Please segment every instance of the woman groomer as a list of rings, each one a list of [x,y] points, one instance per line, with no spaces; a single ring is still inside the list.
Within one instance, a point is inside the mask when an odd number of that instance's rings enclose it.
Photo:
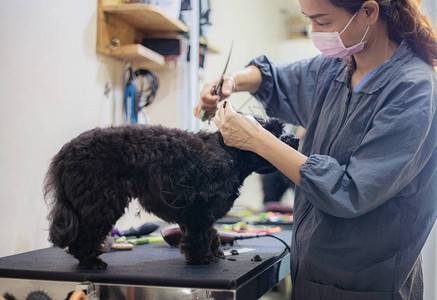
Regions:
[[[268,114],[307,128],[302,154],[288,147],[262,128],[253,118],[235,113],[231,105],[222,106],[215,121],[227,145],[255,152],[268,160],[298,185],[295,198],[295,222],[291,258],[291,271],[293,283],[293,299],[423,299],[423,287],[421,251],[437,216],[437,135],[436,112],[437,100],[437,76],[433,68],[437,63],[437,42],[432,27],[413,0],[299,0],[302,11],[312,22],[312,36],[315,46],[325,55],[289,64],[275,65],[265,57],[255,58],[245,70],[226,76],[220,97],[211,95],[215,83],[207,84],[202,91],[199,105],[193,109],[197,117],[203,108],[207,115],[216,111],[218,102],[236,91],[249,91],[264,104]]]

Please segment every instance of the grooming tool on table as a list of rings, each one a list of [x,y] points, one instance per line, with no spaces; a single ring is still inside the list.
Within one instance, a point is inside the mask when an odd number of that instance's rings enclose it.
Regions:
[[[118,244],[116,243],[112,245],[110,249],[113,250],[130,250],[134,248],[134,244],[130,243],[124,243]]]
[[[159,236],[148,236],[132,239],[127,239],[127,237],[125,236],[121,236],[121,237],[115,240],[116,244],[122,245],[125,244],[138,245],[142,244],[146,244],[154,242],[162,242],[164,241],[163,237]]]
[[[149,223],[145,223],[139,227],[135,228],[131,227],[130,229],[124,231],[120,231],[114,228],[112,232],[112,235],[125,236],[135,236],[138,238],[144,235],[150,234],[151,233],[157,229],[158,229],[160,225],[158,223],[154,222],[147,222]]]
[[[144,237],[133,239],[128,239],[126,242],[133,245],[137,245],[146,244],[154,242],[162,242],[164,241],[163,237],[159,236],[151,236],[149,237]]]
[[[273,226],[257,225],[249,225],[248,223],[244,222],[238,222],[234,224],[225,224],[221,226],[220,225],[220,230],[228,231],[232,232],[241,233],[249,233],[254,234],[252,233],[259,234],[257,233],[275,234],[281,232],[281,227],[277,226],[271,227]]]
[[[113,236],[112,235],[108,235],[105,239],[101,246],[100,251],[104,253],[108,252],[111,250],[129,250],[133,249],[134,245],[129,243],[119,243],[117,244]],[[125,239],[127,238],[125,237],[124,237]]]
[[[225,76],[226,72],[231,55],[233,46],[233,42],[231,42],[231,45],[227,59],[224,69],[224,70],[212,94],[213,95],[218,95],[220,94],[224,79],[224,74]],[[205,110],[202,110],[200,113],[199,118],[204,122],[208,120],[208,121],[212,120],[210,119],[215,116],[215,113],[209,116],[205,116]]]

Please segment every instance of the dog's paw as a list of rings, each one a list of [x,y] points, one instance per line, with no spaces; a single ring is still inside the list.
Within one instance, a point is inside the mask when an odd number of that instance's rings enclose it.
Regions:
[[[210,264],[216,262],[217,262],[217,257],[211,254],[207,255],[200,255],[191,257],[189,256],[185,258],[186,263],[190,265],[203,265]]]
[[[214,255],[216,258],[223,259],[225,258],[225,256],[222,250],[220,248],[218,249],[214,252]]]
[[[94,257],[89,259],[83,260],[81,260],[79,266],[83,269],[94,269],[92,270],[106,269],[108,265],[108,264],[99,258],[98,257]]]

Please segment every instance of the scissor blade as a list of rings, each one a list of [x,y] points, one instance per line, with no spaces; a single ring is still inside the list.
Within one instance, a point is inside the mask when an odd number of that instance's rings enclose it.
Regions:
[[[227,69],[230,59],[233,47],[233,42],[232,40],[231,45],[228,55],[226,63],[222,74],[220,78],[214,91],[213,95],[219,95],[220,93],[221,88],[223,84],[224,76],[226,73]]]
[[[230,59],[233,47],[233,42],[232,40],[231,44],[227,59],[223,72],[213,92],[212,91],[212,95],[219,95],[223,84],[224,79],[224,75],[226,74],[227,69]],[[215,116],[215,113],[211,115],[207,116],[205,116],[205,113],[207,113],[203,110],[201,110],[199,117],[202,121],[203,122],[207,121],[210,122],[211,118]]]
[[[231,44],[227,59],[224,70],[222,74],[222,78],[224,74],[225,75],[230,59],[233,47],[233,42],[232,40]]]

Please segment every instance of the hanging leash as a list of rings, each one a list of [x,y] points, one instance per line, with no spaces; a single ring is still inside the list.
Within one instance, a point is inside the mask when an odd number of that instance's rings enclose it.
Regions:
[[[138,103],[138,99],[137,84],[136,76],[131,67],[129,66],[126,70],[124,75],[125,81],[125,87],[123,103],[123,119],[124,123],[137,124]]]
[[[126,70],[124,75],[125,88],[123,102],[123,119],[124,123],[135,124],[139,124],[138,113],[144,108],[152,103],[156,96],[159,85],[159,80],[155,72],[144,69],[140,69],[134,72],[130,65]]]

